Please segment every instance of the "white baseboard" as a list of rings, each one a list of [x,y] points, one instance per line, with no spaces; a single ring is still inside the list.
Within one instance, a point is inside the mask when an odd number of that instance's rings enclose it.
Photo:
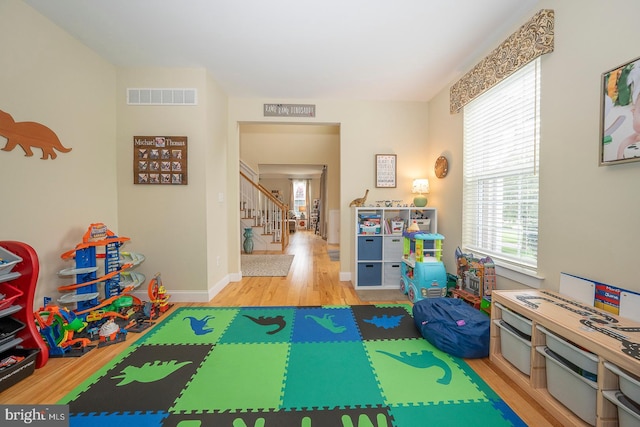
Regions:
[[[351,281],[352,277],[351,276],[351,272],[339,272],[339,281]]]
[[[223,288],[230,283],[229,275],[227,275],[221,280],[217,283],[210,287],[208,291],[208,300],[206,301],[209,301],[215,297]]]
[[[199,302],[204,303],[208,302],[213,298],[232,281],[238,281],[241,279],[241,275],[238,273],[228,275],[212,286],[207,291],[201,290],[177,290],[167,289],[167,293],[170,295],[169,302],[183,302],[187,303],[192,302]],[[140,290],[130,294],[137,297],[143,301],[149,301],[150,299],[147,292]],[[238,276],[240,278],[236,280],[231,280],[231,278],[235,278]]]

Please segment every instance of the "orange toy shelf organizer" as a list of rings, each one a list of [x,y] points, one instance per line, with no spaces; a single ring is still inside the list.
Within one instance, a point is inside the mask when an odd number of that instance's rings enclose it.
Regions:
[[[6,295],[4,300],[0,300],[0,316],[8,316],[26,325],[17,332],[14,338],[17,346],[26,349],[35,349],[39,350],[36,357],[36,369],[44,366],[48,359],[48,348],[41,337],[34,320],[33,311],[35,290],[39,273],[39,264],[38,257],[34,249],[25,243],[14,241],[0,241],[0,246],[21,259],[8,274],[0,274],[0,293]],[[17,290],[9,297],[8,289]],[[11,298],[10,303],[6,298]]]

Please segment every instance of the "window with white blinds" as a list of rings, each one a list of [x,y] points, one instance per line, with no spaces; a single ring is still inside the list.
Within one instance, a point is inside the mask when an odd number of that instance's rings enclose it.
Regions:
[[[539,169],[539,127],[540,61],[539,57],[464,107],[463,203],[463,227],[462,244],[465,251],[492,257],[499,264],[516,266],[535,273],[537,266]]]

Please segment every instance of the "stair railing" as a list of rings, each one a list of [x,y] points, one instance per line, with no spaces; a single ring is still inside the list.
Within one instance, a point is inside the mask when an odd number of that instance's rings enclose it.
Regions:
[[[288,207],[276,198],[265,188],[261,185],[256,183],[247,175],[240,170],[240,208],[245,219],[252,219],[254,226],[262,228],[262,234],[271,236],[272,242],[276,243],[280,243],[281,251],[284,252],[289,243],[288,220],[287,221]]]

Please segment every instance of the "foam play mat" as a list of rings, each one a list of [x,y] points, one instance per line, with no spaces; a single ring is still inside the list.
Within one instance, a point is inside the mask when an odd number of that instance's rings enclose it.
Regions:
[[[177,309],[133,345],[93,375],[59,402],[70,406],[70,426],[166,426],[197,427],[201,426],[262,427],[280,426],[329,427],[422,427],[426,425],[467,426],[472,425],[525,426],[521,420],[462,359],[447,355],[429,344],[416,330],[409,305],[361,305],[355,306],[295,307],[187,307]]]

